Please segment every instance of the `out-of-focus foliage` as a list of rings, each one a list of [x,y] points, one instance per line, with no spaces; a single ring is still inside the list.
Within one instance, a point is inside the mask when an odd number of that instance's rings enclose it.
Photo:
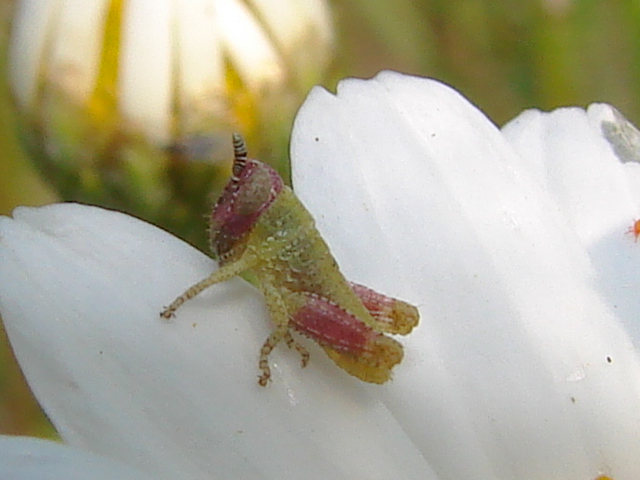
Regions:
[[[547,110],[564,105],[585,105],[596,100],[613,104],[636,124],[640,118],[640,98],[637,93],[640,82],[640,3],[630,0],[603,2],[596,0],[527,0],[516,2],[505,0],[476,0],[457,2],[442,0],[404,0],[393,2],[382,0],[356,0],[347,2],[335,1],[341,76],[369,77],[381,69],[391,69],[436,78],[450,84],[467,96],[500,126],[523,109],[533,107]]]
[[[30,163],[21,150],[14,131],[14,116],[11,110],[11,103],[7,93],[6,58],[7,25],[10,18],[10,4],[3,0],[0,4],[0,73],[0,112],[0,214],[9,213],[16,205],[27,204],[35,205],[47,203],[56,199],[42,180],[37,177]],[[5,333],[0,323],[0,434],[27,434],[39,436],[51,436],[53,429],[48,422],[26,384],[9,346]]]
[[[333,16],[337,33],[335,59],[323,85],[333,90],[338,80],[347,76],[370,77],[383,68],[437,78],[452,85],[473,101],[499,125],[527,108],[534,107],[547,110],[562,105],[584,105],[597,101],[612,103],[637,125],[640,120],[640,98],[636,93],[640,84],[640,3],[635,0],[608,2],[597,0],[523,0],[519,2],[495,0],[472,0],[457,2],[441,0],[332,0]],[[17,140],[15,122],[7,87],[6,70],[6,43],[12,0],[0,0],[0,179],[0,214],[9,214],[16,205],[37,205],[50,202],[56,198],[24,154]],[[0,351],[0,433],[43,435],[51,431],[43,426],[43,415],[38,413],[2,335]],[[287,146],[282,134],[270,137],[280,144],[263,147],[263,151],[284,152]],[[281,162],[280,158],[262,158],[274,164]]]

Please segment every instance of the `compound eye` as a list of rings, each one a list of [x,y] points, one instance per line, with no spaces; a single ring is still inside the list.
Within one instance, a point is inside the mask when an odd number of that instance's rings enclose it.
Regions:
[[[262,168],[257,168],[251,175],[249,179],[241,185],[237,193],[236,202],[236,214],[242,216],[249,216],[261,210],[267,203],[271,201],[272,191],[271,177],[270,172]]]

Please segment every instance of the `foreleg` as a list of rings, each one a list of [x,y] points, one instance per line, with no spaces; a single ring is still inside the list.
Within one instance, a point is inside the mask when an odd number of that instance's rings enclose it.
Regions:
[[[160,313],[161,317],[168,319],[172,317],[177,309],[184,303],[197,295],[207,288],[213,285],[230,279],[236,276],[252,267],[252,262],[248,259],[244,257],[236,261],[223,266],[204,279],[189,288]]]

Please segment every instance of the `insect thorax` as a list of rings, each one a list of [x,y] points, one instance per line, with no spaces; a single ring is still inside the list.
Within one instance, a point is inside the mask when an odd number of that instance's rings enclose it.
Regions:
[[[288,292],[300,292],[313,293],[326,298],[342,306],[366,322],[369,318],[369,313],[354,293],[341,272],[328,246],[316,230],[314,221],[311,215],[288,187],[285,187],[268,210],[264,211],[251,233],[245,246],[247,254],[255,256],[258,260],[253,272],[264,281],[272,282],[280,286],[284,295]]]

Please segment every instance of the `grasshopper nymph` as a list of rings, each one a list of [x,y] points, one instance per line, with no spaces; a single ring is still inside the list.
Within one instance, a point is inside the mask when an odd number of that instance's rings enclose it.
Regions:
[[[259,385],[266,386],[270,378],[269,354],[281,340],[301,354],[303,368],[310,358],[307,350],[291,335],[293,330],[315,340],[338,366],[363,381],[380,384],[389,380],[392,368],[404,358],[402,345],[384,333],[407,335],[418,324],[419,316],[415,307],[403,301],[383,295],[363,286],[348,282],[341,273],[327,245],[321,237],[310,214],[274,169],[259,161],[248,158],[243,139],[234,133],[234,159],[232,175],[212,212],[210,228],[211,246],[220,268],[175,299],[160,315],[169,319],[183,303],[210,286],[224,281],[244,272],[251,272],[264,296],[275,328],[261,347],[259,365]]]

